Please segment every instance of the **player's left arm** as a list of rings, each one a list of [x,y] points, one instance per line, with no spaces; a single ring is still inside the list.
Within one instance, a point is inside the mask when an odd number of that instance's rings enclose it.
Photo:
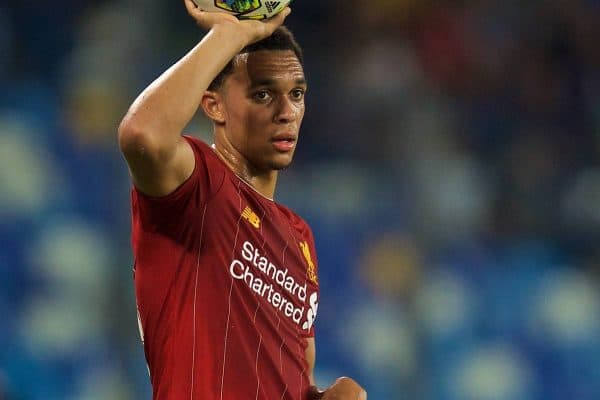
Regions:
[[[311,385],[308,393],[307,400],[367,400],[367,393],[357,382],[350,378],[346,377],[338,378],[330,387],[323,391],[321,391],[317,388],[314,377],[314,369],[316,358],[316,349],[314,336],[307,339],[307,347],[305,353],[306,360],[308,364],[308,373],[310,384]]]
[[[311,337],[307,339],[307,346],[305,354],[308,365],[308,373],[310,385],[316,388],[316,385],[314,377],[314,369],[316,357],[315,337]]]
[[[318,390],[315,382],[314,373],[314,369],[316,358],[316,353],[315,338],[311,337],[307,339],[307,347],[305,353],[305,357],[308,364],[308,373],[310,385],[309,393],[307,399],[308,400],[316,400],[322,398],[322,392]]]

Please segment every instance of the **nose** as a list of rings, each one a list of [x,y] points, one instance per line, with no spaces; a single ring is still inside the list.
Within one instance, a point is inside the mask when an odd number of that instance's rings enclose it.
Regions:
[[[287,123],[295,121],[301,113],[302,104],[298,102],[295,102],[287,96],[281,96],[278,102],[276,110],[275,119],[276,123]]]

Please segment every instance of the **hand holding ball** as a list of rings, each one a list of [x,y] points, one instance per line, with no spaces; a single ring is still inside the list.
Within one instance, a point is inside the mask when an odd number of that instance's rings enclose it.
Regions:
[[[200,10],[211,12],[221,12],[229,14],[241,19],[253,19],[260,20],[269,18],[277,14],[285,8],[290,2],[290,0],[193,0]]]
[[[278,27],[282,25],[286,17],[291,13],[291,9],[287,6],[291,0],[247,0],[243,1],[237,0],[184,0],[185,6],[190,15],[202,29],[209,30],[217,29],[219,38],[229,44],[234,44],[246,46],[270,36]]]

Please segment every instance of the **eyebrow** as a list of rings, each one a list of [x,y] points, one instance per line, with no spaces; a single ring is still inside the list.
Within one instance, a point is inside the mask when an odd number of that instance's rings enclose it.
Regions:
[[[262,86],[274,86],[276,85],[276,81],[272,79],[263,79],[252,82],[252,83],[249,88],[254,88]],[[295,80],[295,84],[300,86],[305,85],[307,84],[306,79],[301,78],[303,79],[297,79]]]

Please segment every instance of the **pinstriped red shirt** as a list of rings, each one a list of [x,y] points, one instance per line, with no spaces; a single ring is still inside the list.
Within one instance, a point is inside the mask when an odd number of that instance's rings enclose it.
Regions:
[[[306,338],[314,335],[313,326],[318,306],[317,261],[312,233],[307,223],[287,208],[261,195],[237,176],[200,140],[185,136],[195,153],[195,169],[189,179],[170,195],[158,198],[145,196],[134,188],[132,192],[132,243],[135,261],[135,288],[141,332],[155,400],[195,399],[200,400],[300,400],[305,398],[309,385],[305,356]]]

